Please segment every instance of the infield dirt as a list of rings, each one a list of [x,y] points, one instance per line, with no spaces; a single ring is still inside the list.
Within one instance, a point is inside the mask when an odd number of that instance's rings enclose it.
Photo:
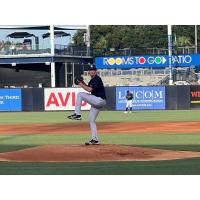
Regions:
[[[196,121],[197,122],[111,122],[108,123],[102,122],[97,123],[99,133],[112,133],[116,134],[127,133],[180,133],[200,133],[200,122]],[[20,124],[14,125],[12,124],[0,125],[0,134],[86,134],[90,133],[90,131],[88,123],[82,123],[73,123],[51,124]]]

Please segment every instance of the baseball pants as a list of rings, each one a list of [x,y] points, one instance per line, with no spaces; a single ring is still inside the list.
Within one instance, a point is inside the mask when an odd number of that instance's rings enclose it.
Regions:
[[[92,136],[92,139],[97,140],[98,140],[97,133],[96,123],[95,121],[101,109],[106,103],[107,102],[103,99],[99,97],[94,96],[94,95],[83,92],[79,92],[77,96],[76,106],[75,108],[75,112],[77,115],[81,115],[81,107],[82,101],[84,101],[91,105],[91,108],[89,114],[89,120],[90,128]]]
[[[126,104],[126,108],[132,108],[132,100],[127,100]]]

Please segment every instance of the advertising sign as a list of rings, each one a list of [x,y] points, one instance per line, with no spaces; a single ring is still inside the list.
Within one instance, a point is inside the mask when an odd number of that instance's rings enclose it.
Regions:
[[[45,88],[44,94],[45,96],[45,109],[46,111],[61,110],[75,110],[76,101],[77,95],[79,92],[86,92],[81,88]],[[90,105],[83,101],[81,109],[84,110],[88,110],[90,109]]]
[[[0,89],[0,111],[21,111],[22,109],[22,104],[21,89]]]
[[[169,66],[169,56],[167,55],[158,55],[154,56],[152,55],[150,56],[123,56],[103,57],[97,57],[95,60],[96,67],[100,69],[107,68],[140,68],[144,67],[157,68],[164,68]],[[173,67],[180,66],[185,67],[194,65],[195,66],[199,66],[200,64],[200,54],[184,54],[182,55],[172,55],[172,65]]]
[[[192,85],[190,87],[190,104],[191,108],[196,108],[200,107],[200,86],[196,86]]]
[[[119,110],[125,110],[126,108],[126,92],[129,90],[133,95],[133,110],[141,110],[152,109],[150,110],[159,109],[165,109],[165,87],[116,87],[116,109]]]

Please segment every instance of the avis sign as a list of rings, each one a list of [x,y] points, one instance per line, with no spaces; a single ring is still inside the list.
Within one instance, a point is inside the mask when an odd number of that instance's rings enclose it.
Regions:
[[[75,110],[76,101],[77,97],[77,93],[85,91],[81,88],[45,88],[45,92],[44,90],[45,96],[45,109],[46,111],[63,110]],[[88,110],[90,109],[90,105],[87,103],[83,101],[81,109],[84,110]]]

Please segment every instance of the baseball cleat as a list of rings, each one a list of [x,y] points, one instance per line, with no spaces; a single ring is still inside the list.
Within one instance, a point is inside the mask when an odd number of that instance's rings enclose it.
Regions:
[[[126,111],[123,113],[127,114],[127,111]]]
[[[71,115],[67,117],[68,119],[77,120],[81,120],[81,115],[74,114],[72,115]]]
[[[67,116],[68,119],[71,119],[77,115],[75,114]]]
[[[95,140],[91,139],[93,140],[88,141],[90,142],[85,142],[85,145],[98,145],[99,143],[99,141]]]

